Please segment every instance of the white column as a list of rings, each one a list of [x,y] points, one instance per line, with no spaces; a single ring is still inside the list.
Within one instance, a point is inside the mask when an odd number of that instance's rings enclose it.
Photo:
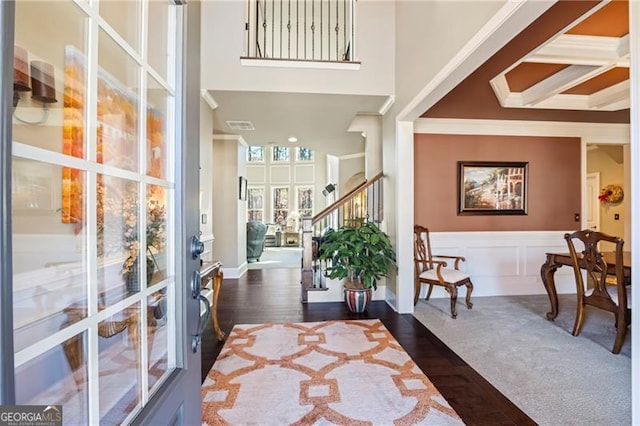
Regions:
[[[383,171],[382,162],[382,117],[377,114],[364,114],[355,116],[349,127],[348,131],[353,132],[361,132],[365,140],[365,178],[368,179]]]

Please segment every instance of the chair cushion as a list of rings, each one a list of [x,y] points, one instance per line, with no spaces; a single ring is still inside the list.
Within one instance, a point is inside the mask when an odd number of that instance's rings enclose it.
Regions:
[[[448,282],[455,283],[469,278],[469,275],[459,270],[445,268],[441,268],[440,272],[444,280]],[[438,281],[438,277],[436,273],[436,269],[431,269],[422,272],[419,276],[421,278],[430,280],[434,281]]]

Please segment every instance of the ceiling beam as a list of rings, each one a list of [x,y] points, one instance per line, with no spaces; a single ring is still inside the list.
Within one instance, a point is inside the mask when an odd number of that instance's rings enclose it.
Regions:
[[[522,92],[522,101],[523,105],[533,106],[540,102],[549,98],[581,83],[604,71],[599,66],[576,65],[572,65],[541,81]]]

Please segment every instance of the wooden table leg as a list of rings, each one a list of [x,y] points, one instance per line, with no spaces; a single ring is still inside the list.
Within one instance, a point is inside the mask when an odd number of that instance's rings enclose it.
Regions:
[[[558,298],[554,278],[554,274],[557,269],[562,266],[562,265],[555,262],[555,257],[551,254],[547,254],[547,260],[541,267],[541,278],[549,297],[551,306],[551,311],[546,313],[547,320],[555,320],[558,314]]]
[[[223,341],[225,337],[225,333],[220,329],[217,316],[217,310],[219,294],[221,289],[223,279],[223,275],[222,268],[218,268],[214,276],[213,285],[213,303],[211,315],[212,319],[212,323],[213,329],[218,341]]]

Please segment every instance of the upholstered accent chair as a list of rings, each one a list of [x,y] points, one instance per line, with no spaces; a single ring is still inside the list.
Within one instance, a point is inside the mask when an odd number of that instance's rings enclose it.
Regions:
[[[456,307],[458,291],[458,287],[462,286],[466,286],[466,305],[469,310],[473,305],[470,300],[473,286],[469,275],[459,269],[459,263],[466,260],[461,256],[455,256],[433,255],[431,251],[431,247],[428,228],[418,225],[414,225],[414,253],[415,275],[414,306],[418,301],[420,292],[423,284],[429,285],[425,300],[429,300],[434,285],[443,287],[450,295],[451,316],[455,319],[457,315]],[[448,267],[447,260],[453,261],[453,268]]]
[[[252,262],[259,261],[264,249],[265,241],[265,236],[267,228],[265,224],[259,221],[249,221],[247,224],[247,261]]]

